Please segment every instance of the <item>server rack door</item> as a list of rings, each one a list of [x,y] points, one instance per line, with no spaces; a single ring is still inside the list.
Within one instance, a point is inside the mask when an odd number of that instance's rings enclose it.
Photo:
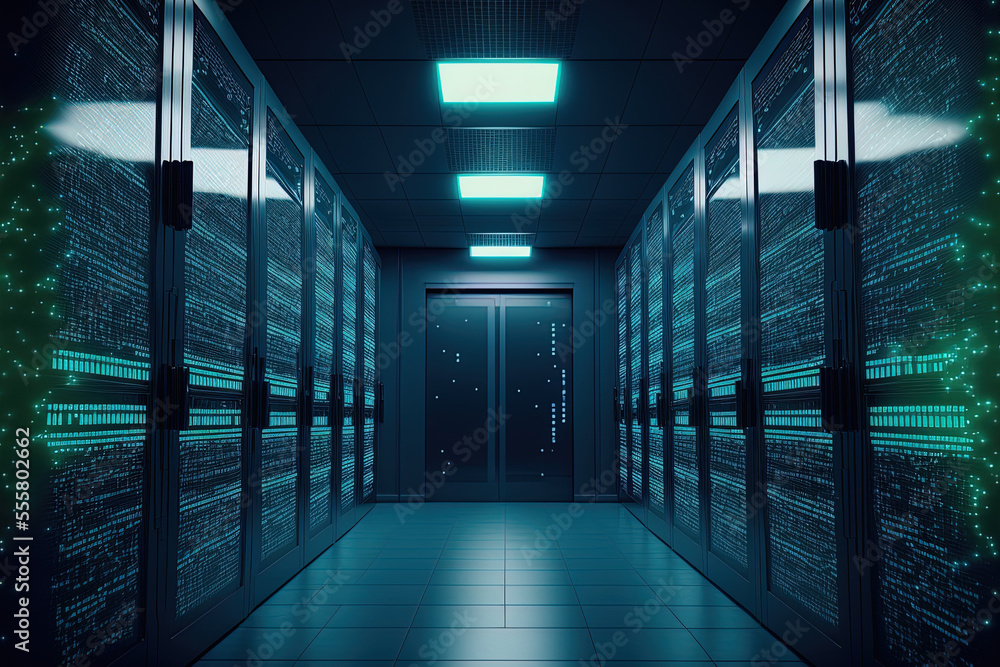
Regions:
[[[628,298],[628,250],[625,250],[619,259],[615,269],[616,277],[617,329],[617,374],[615,390],[615,411],[618,477],[618,500],[627,500],[629,488],[628,466],[629,458],[628,426],[629,404],[627,391],[628,387],[628,319],[629,315]]]
[[[700,165],[695,155],[689,155],[678,169],[679,175],[673,183],[668,183],[667,197],[668,217],[668,252],[670,268],[670,348],[671,357],[670,380],[670,444],[672,489],[673,547],[685,557],[700,565],[702,561],[702,516],[701,489],[702,467],[699,445],[698,415],[700,402],[700,380],[696,376],[695,215],[696,176]],[[697,152],[697,142],[689,153]]]
[[[343,534],[354,524],[357,493],[356,482],[357,422],[358,388],[359,284],[360,261],[359,254],[359,222],[346,206],[341,206],[340,247],[340,284],[341,290],[340,311],[341,335],[339,361],[339,376],[336,389],[339,393],[337,397],[339,430],[338,489],[338,533]]]
[[[245,615],[249,579],[244,558],[249,545],[246,491],[249,463],[248,402],[245,395],[249,373],[248,327],[250,303],[251,173],[258,94],[255,84],[233,56],[217,28],[229,29],[214,5],[205,12],[195,6],[185,13],[185,33],[194,35],[188,46],[183,116],[190,135],[184,138],[186,158],[193,162],[193,192],[190,228],[184,235],[179,269],[176,274],[178,344],[173,365],[186,367],[189,379],[187,420],[168,450],[166,541],[166,582],[160,631],[163,645],[171,645],[171,664],[186,664]]]
[[[258,475],[258,504],[256,509],[253,557],[255,576],[253,597],[255,602],[263,600],[300,567],[302,538],[299,519],[303,504],[300,492],[300,381],[302,366],[304,284],[303,280],[304,182],[305,173],[304,155],[272,108],[267,109],[263,136],[266,142],[261,247],[264,257],[264,339],[261,354],[263,373],[258,389],[263,402]]]
[[[425,498],[441,501],[454,500],[494,501],[499,499],[499,485],[497,448],[498,424],[496,388],[497,356],[496,316],[499,305],[499,296],[445,295],[428,294],[426,311],[435,317],[427,328],[426,367],[426,416],[425,457],[426,475]]]
[[[647,337],[647,353],[645,362],[646,392],[645,404],[646,416],[646,470],[645,501],[647,525],[662,534],[667,520],[665,497],[664,473],[665,469],[664,450],[666,407],[664,392],[664,267],[664,224],[661,200],[656,200],[644,220],[646,265],[646,305],[643,310]]]
[[[841,452],[821,412],[820,369],[828,363],[831,320],[829,287],[835,279],[830,252],[832,239],[816,227],[812,163],[823,156],[823,88],[823,54],[815,45],[823,42],[822,10],[811,3],[792,2],[784,10],[747,67],[747,83],[752,119],[754,172],[754,227],[759,283],[759,350],[762,397],[762,473],[759,482],[765,488],[763,562],[763,606],[767,625],[782,630],[788,622],[807,629],[794,646],[816,664],[844,664],[851,661],[846,592],[850,554],[842,501]]]
[[[983,624],[998,611],[996,530],[997,392],[996,283],[997,203],[996,134],[998,15],[988,2],[921,3],[849,2],[838,6],[844,16],[851,96],[846,101],[852,123],[854,218],[860,322],[863,335],[859,363],[864,384],[864,479],[868,479],[866,531],[858,570],[864,575],[866,658],[881,665],[930,664],[978,665],[996,663],[998,631]]]
[[[337,194],[329,179],[319,169],[315,169],[313,184],[313,261],[309,263],[313,298],[311,311],[312,363],[305,379],[309,399],[306,404],[309,450],[307,475],[303,478],[307,486],[306,534],[310,545],[307,549],[306,560],[322,551],[333,541],[336,521],[334,481],[335,442],[333,424],[333,387],[336,364],[338,291],[336,242]]]
[[[629,284],[628,332],[629,336],[628,356],[629,376],[628,400],[630,405],[628,462],[629,474],[629,507],[644,524],[645,522],[643,491],[643,467],[644,463],[643,446],[646,398],[644,394],[643,361],[643,307],[644,303],[643,246],[643,226],[639,225],[628,252]]]
[[[359,474],[359,503],[374,502],[375,484],[375,468],[377,377],[376,359],[377,341],[376,335],[378,274],[379,269],[377,255],[370,240],[364,236],[363,243],[362,274],[362,326],[361,365],[362,371],[360,380],[362,389],[361,420],[362,426]]]
[[[161,451],[166,433],[150,434],[153,372],[163,357],[159,327],[164,318],[157,298],[169,234],[158,229],[158,159],[171,156],[159,118],[164,85],[164,21],[174,22],[162,5],[108,0],[59,6],[58,14],[17,53],[25,88],[3,91],[6,99],[24,92],[31,105],[5,111],[5,193],[17,202],[17,210],[5,211],[4,231],[14,232],[4,245],[5,318],[4,347],[17,355],[18,364],[4,367],[5,441],[31,455],[18,463],[15,483],[13,455],[7,448],[4,500],[17,501],[20,525],[4,522],[2,532],[6,556],[3,597],[7,626],[0,641],[2,653],[40,664],[143,664],[155,637],[154,588],[149,583],[157,573],[156,528],[162,525],[162,507],[149,501],[162,487],[153,452]],[[30,655],[17,652],[13,597],[30,596]],[[26,547],[30,558],[30,590],[15,587],[18,547]],[[29,482],[30,517],[24,505],[24,481]],[[111,42],[121,45],[112,53],[106,47]]]
[[[572,294],[552,294],[524,296],[502,295],[500,299],[500,405],[499,436],[501,501],[573,501],[573,374]]]
[[[705,370],[708,413],[707,426],[707,574],[743,605],[754,609],[757,596],[755,542],[748,511],[751,465],[746,430],[748,425],[744,374],[749,363],[744,337],[748,315],[744,298],[747,270],[744,260],[744,215],[747,201],[742,156],[740,91],[743,80],[739,79],[707,128],[704,152],[706,185],[705,192],[706,204],[703,235],[705,246]]]

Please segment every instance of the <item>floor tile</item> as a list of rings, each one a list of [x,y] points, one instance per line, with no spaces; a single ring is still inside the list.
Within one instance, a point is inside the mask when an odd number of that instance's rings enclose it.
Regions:
[[[656,660],[677,661],[681,660],[710,661],[709,657],[690,633],[683,629],[644,628],[640,629],[591,629],[597,656],[607,660]]]
[[[570,569],[569,575],[575,585],[633,585],[644,586],[647,584],[640,575],[633,570],[584,570]]]
[[[394,627],[409,628],[417,609],[417,605],[344,605],[329,620],[325,627],[330,628],[389,628]]]
[[[556,585],[569,586],[573,583],[567,570],[507,570],[505,582],[508,586],[513,585]]]
[[[529,605],[533,606],[554,605],[578,605],[579,601],[576,593],[572,586],[555,586],[537,585],[531,586],[507,585],[506,590],[506,605]]]
[[[321,630],[317,628],[248,628],[240,627],[231,632],[206,654],[206,659],[245,660],[296,660]]]
[[[421,605],[504,605],[504,586],[489,586],[433,585],[428,587],[421,601]]]
[[[511,628],[581,628],[588,627],[580,606],[571,605],[543,606],[526,606],[512,605],[506,607],[506,627]]]
[[[797,661],[798,657],[788,649],[782,641],[763,628],[743,629],[693,629],[689,631],[715,661],[737,661],[744,664],[759,664],[771,661]]]
[[[577,660],[586,659],[593,654],[594,648],[589,632],[583,629],[528,629],[514,628],[492,629],[475,628],[458,630],[429,628],[412,628],[398,657],[403,660],[533,660]]]
[[[684,627],[674,614],[667,607],[660,605],[600,605],[582,607],[589,628],[620,628],[630,631],[636,628],[668,628],[679,629]]]
[[[299,660],[393,660],[397,658],[407,632],[406,628],[328,628],[319,631],[313,640],[301,655]]]
[[[686,628],[757,628],[761,626],[748,612],[736,607],[702,606],[672,606],[671,611]]]
[[[416,585],[427,585],[434,571],[429,569],[380,569],[366,571],[355,583],[362,585],[397,585],[401,584]]]
[[[269,628],[282,627],[284,623],[289,623],[296,627],[323,628],[339,607],[335,605],[286,605],[266,603],[258,608],[242,623],[242,627],[259,628]]]
[[[426,587],[422,585],[366,585],[357,584],[343,586],[329,595],[329,604],[350,605],[380,605],[384,604],[393,605],[418,604]]]
[[[439,569],[434,571],[429,581],[429,585],[461,585],[466,586],[497,585],[502,586],[505,582],[504,570],[471,570]]]
[[[649,586],[586,586],[576,585],[576,592],[582,605],[640,605],[657,604],[661,601]]]
[[[421,605],[418,609],[412,625],[415,628],[486,627],[501,628],[505,626],[504,606],[500,605]]]

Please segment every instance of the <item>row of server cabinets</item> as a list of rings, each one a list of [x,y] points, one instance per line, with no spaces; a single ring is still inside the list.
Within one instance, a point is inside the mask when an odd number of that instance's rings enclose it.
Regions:
[[[655,533],[781,638],[760,664],[789,655],[786,644],[817,665],[987,664],[985,610],[997,611],[998,572],[988,491],[996,488],[996,421],[985,408],[997,383],[962,381],[996,364],[997,309],[995,243],[983,197],[997,186],[976,119],[995,118],[996,75],[984,85],[987,64],[996,61],[996,15],[988,2],[792,1],[783,10],[711,119],[647,210],[616,264],[618,316],[616,409],[619,498]]]
[[[64,6],[64,23],[51,29],[39,72],[59,104],[49,125],[57,139],[46,187],[60,197],[64,221],[47,252],[62,258],[58,289],[61,326],[50,370],[57,382],[45,405],[46,428],[35,436],[51,456],[48,532],[37,552],[51,562],[34,573],[32,618],[37,625],[31,656],[39,664],[188,664],[357,522],[374,500],[376,424],[381,414],[375,360],[380,261],[372,242],[332,177],[282,107],[214,1],[101,0]]]

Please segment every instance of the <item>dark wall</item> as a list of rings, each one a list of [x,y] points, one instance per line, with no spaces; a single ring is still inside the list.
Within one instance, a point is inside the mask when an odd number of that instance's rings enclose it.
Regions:
[[[385,420],[380,429],[377,465],[377,489],[380,502],[423,498],[424,470],[426,328],[432,318],[425,310],[427,289],[487,289],[506,292],[535,288],[572,289],[574,338],[573,367],[574,491],[578,501],[616,500],[616,489],[595,483],[604,471],[613,470],[615,449],[612,408],[614,377],[615,324],[613,267],[617,251],[601,249],[534,249],[531,258],[471,258],[467,249],[379,249],[383,263],[379,320],[379,370],[385,397]]]

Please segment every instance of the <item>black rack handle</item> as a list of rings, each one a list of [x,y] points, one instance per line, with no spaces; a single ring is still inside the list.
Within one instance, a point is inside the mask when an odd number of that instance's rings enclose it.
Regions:
[[[378,391],[376,404],[378,416],[378,423],[384,423],[385,410],[384,393],[384,385],[380,380],[377,384]]]

